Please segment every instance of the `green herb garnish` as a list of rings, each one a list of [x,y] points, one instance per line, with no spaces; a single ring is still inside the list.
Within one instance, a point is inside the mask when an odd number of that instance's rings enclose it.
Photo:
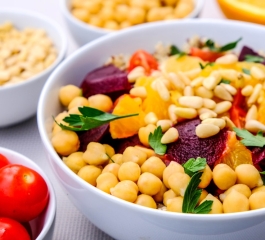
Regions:
[[[61,123],[58,123],[55,121],[62,129],[74,131],[86,131],[100,126],[110,122],[114,120],[135,116],[139,115],[137,114],[133,114],[123,115],[119,116],[104,112],[94,108],[83,106],[85,107],[79,107],[78,110],[80,111],[81,115],[77,114],[71,114],[62,120],[70,125],[68,126]]]
[[[250,70],[245,68],[242,68],[243,73],[246,73],[244,74],[250,75]]]
[[[199,63],[200,67],[202,70],[206,68],[208,66],[212,66],[215,64],[213,62],[209,62],[204,65],[201,63]]]
[[[165,154],[167,149],[167,145],[161,143],[161,139],[163,135],[161,126],[159,126],[155,129],[154,133],[150,133],[148,139],[150,146],[154,149],[155,153],[160,154],[158,155],[163,155]]]
[[[206,41],[205,46],[209,48],[211,51],[218,52],[224,52],[235,48],[236,47],[238,42],[242,40],[242,38],[240,38],[236,41],[232,42],[220,47],[215,47],[215,44],[213,40],[209,39]]]
[[[180,53],[181,53],[181,52],[178,47],[174,46],[176,45],[171,45],[170,48],[170,54],[169,52],[170,56],[172,55],[176,55]]]
[[[205,158],[203,158],[197,157],[196,159],[192,158],[191,158],[185,163],[183,165],[185,173],[189,175],[191,177],[197,172],[202,170],[205,169],[207,163]]]
[[[185,213],[205,214],[209,213],[211,210],[211,206],[212,208],[213,201],[209,200],[207,200],[202,203],[198,206],[197,206],[202,190],[203,189],[198,189],[198,186],[201,181],[200,179],[202,175],[202,172],[197,172],[192,176],[190,181],[186,189],[184,196],[182,208],[182,212]]]
[[[265,61],[264,57],[254,55],[250,55],[249,53],[249,55],[245,55],[245,61],[249,62],[253,62],[260,63]]]
[[[262,132],[258,132],[257,135],[254,135],[247,130],[245,129],[233,128],[233,129],[238,137],[242,138],[241,143],[245,145],[246,146],[261,147],[265,146],[265,137],[263,137],[263,133]]]

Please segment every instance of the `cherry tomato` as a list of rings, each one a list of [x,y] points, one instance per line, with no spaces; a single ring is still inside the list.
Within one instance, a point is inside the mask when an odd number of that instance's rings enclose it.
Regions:
[[[4,155],[0,154],[0,168],[1,168],[9,164],[10,164],[10,163],[6,157]]]
[[[9,218],[0,217],[0,240],[31,240],[31,238],[25,227],[20,223],[19,222]]]
[[[136,67],[138,66],[142,66],[145,70],[146,73],[149,74],[151,73],[151,70],[157,70],[158,68],[158,63],[156,59],[150,54],[147,52],[143,50],[137,50],[132,56],[130,60],[128,70],[130,71]]]
[[[22,165],[16,164],[10,164],[0,169],[0,216],[4,217],[8,217],[16,220],[22,222],[26,222],[31,220],[38,216],[42,212],[46,206],[48,202],[49,196],[48,188],[46,183],[42,176],[34,170]]]
[[[224,55],[222,54],[224,53],[219,52],[215,52],[208,50],[203,50],[199,48],[193,47],[190,51],[190,55],[193,56],[198,57],[205,61],[212,62],[213,62],[218,58]]]

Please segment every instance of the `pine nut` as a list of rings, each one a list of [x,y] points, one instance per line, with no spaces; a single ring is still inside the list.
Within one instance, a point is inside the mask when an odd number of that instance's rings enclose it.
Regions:
[[[246,97],[250,96],[253,92],[253,88],[254,89],[252,85],[247,85],[241,90],[241,94]]]
[[[217,114],[221,114],[226,112],[232,107],[232,103],[229,101],[223,101],[218,103],[217,102],[216,106],[213,111],[217,113]]]
[[[179,134],[177,129],[173,127],[172,127],[168,129],[165,133],[161,139],[161,143],[163,144],[167,144],[177,141],[178,137],[179,139]]]
[[[209,90],[203,86],[201,86],[196,89],[195,90],[195,95],[199,96],[203,98],[207,98],[211,99],[213,96],[213,92],[210,90]]]
[[[187,107],[198,109],[202,107],[203,105],[203,99],[201,97],[195,96],[183,96],[179,98],[178,101],[182,106]]]
[[[177,116],[178,117],[184,118],[187,119],[192,119],[196,117],[197,117],[197,111],[193,108],[188,108],[176,107],[175,109],[175,113]]]
[[[252,105],[249,109],[248,111],[245,120],[246,118],[246,122],[250,120],[257,120],[258,116],[258,112],[257,107],[256,105]]]
[[[260,131],[265,132],[265,125],[260,122],[256,120],[251,120],[247,121],[245,125],[245,129],[249,130],[248,131],[256,133]]]
[[[260,104],[264,101],[265,95],[265,91],[262,89],[260,93],[258,100],[257,98],[257,103]]]
[[[238,62],[238,57],[234,54],[227,54],[223,56],[218,58],[219,59],[216,59],[215,63],[225,65],[233,64]]]
[[[216,105],[216,102],[211,99],[205,98],[203,98],[203,107],[211,109],[214,109]]]
[[[163,76],[163,73],[160,72],[162,71],[154,70],[152,71],[150,76],[155,77],[153,78],[158,78]]]
[[[184,72],[183,72],[188,78],[192,80],[193,79],[197,77],[198,77],[201,72],[202,69],[199,67],[200,68],[195,68],[191,70]]]
[[[184,93],[183,91],[184,96],[194,96],[194,91],[192,87],[190,86],[186,86],[184,89]]]
[[[202,121],[206,119],[211,118],[217,117],[217,114],[216,113],[212,111],[213,112],[205,112],[199,115],[199,117]]]
[[[135,87],[130,90],[130,94],[133,96],[142,98],[146,98],[147,96],[147,92],[145,87],[141,86],[137,87]]]
[[[206,77],[203,81],[203,85],[206,89],[211,90],[213,90],[220,81],[219,79],[213,76],[208,76],[210,77]]]
[[[195,78],[191,83],[190,86],[193,87],[198,87],[202,85],[204,78],[205,77],[199,77]]]
[[[214,112],[214,111],[207,108],[201,108],[198,110],[198,114],[200,115],[204,113],[210,113],[213,117],[217,117],[217,113]]]
[[[169,128],[173,126],[173,122],[170,120],[164,119],[166,120],[161,120],[157,121],[156,125],[157,127],[160,126],[162,130],[162,132],[164,132],[168,130]]]
[[[9,71],[5,70],[1,70],[3,71],[0,71],[0,83],[3,82],[5,82],[9,80],[11,76],[10,75]]]
[[[248,74],[242,73],[243,79],[247,81],[249,81],[253,78]]]
[[[214,89],[214,95],[222,100],[233,101],[233,97],[231,95],[223,86],[217,85]]]
[[[219,133],[220,129],[219,127],[213,124],[207,123],[205,124],[200,124],[197,126],[196,127],[195,131],[197,136],[200,138],[207,138],[215,135]]]
[[[174,73],[169,73],[168,76],[168,78],[172,85],[177,89],[183,90],[185,88],[185,84],[180,80],[179,76]]]
[[[260,84],[256,84],[254,88],[252,93],[247,101],[247,104],[250,105],[254,104],[257,100],[262,89],[262,85]]]
[[[136,80],[136,79],[145,75],[145,71],[143,67],[142,66],[138,66],[134,68],[127,76],[128,80],[130,83],[134,83]]]
[[[230,129],[228,130],[233,130],[234,127],[236,127],[234,123],[233,123],[231,119],[226,116],[222,117],[222,119],[224,119],[226,123],[226,126]]]
[[[232,95],[235,95],[237,93],[237,89],[231,85],[230,84],[226,84],[222,83],[219,85],[222,86]]]
[[[173,122],[171,123],[176,124],[177,122],[177,116],[175,112],[177,107],[175,106],[177,105],[172,104],[168,107],[168,111],[169,119]]]
[[[187,86],[189,86],[191,82],[191,80],[182,72],[178,72],[178,75],[183,83]]]
[[[162,100],[163,99],[164,101],[168,101],[170,98],[170,94],[164,83],[161,79],[157,79],[156,81],[155,79],[156,85],[156,90],[159,94]]]
[[[144,119],[144,120],[147,125],[150,124],[156,124],[158,120],[158,119],[155,113],[153,112],[149,112],[148,115],[147,113]]]
[[[226,123],[224,119],[220,118],[208,118],[204,120],[200,123],[203,124],[213,124],[217,126],[221,129],[223,129],[226,125]]]
[[[242,78],[242,73],[239,72],[233,69],[220,69],[219,71],[221,75],[222,78],[225,79],[229,80],[233,82],[237,81],[237,80]]]
[[[256,79],[259,80],[265,80],[265,72],[260,68],[256,66],[252,66],[250,70],[250,75]]]

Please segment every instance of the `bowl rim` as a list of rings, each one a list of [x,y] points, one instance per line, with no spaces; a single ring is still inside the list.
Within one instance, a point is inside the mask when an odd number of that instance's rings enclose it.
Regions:
[[[102,34],[101,35],[109,33],[116,33],[117,31],[110,30],[87,24],[80,20],[74,17],[70,12],[68,7],[66,3],[70,0],[60,0],[60,8],[64,16],[79,27],[83,29],[81,30],[88,31],[86,30],[94,31],[98,34]],[[184,18],[182,19],[191,18],[195,18],[201,11],[204,5],[205,1],[206,0],[193,0],[195,3],[195,7],[191,13],[189,14]],[[167,20],[170,21],[179,21],[179,19],[174,19],[176,20]],[[158,21],[156,22],[161,22],[159,21]],[[145,23],[144,23],[142,24],[147,24]]]
[[[187,214],[173,212],[161,211],[133,204],[110,195],[100,190],[89,184],[79,177],[65,165],[52,146],[51,142],[46,131],[44,114],[45,98],[48,98],[48,92],[52,84],[59,74],[62,71],[70,66],[83,52],[87,52],[97,46],[102,44],[106,44],[109,40],[113,41],[123,35],[127,35],[127,32],[134,34],[139,31],[143,32],[147,28],[151,28],[164,27],[168,25],[173,25],[177,28],[177,25],[212,25],[216,26],[217,24],[231,27],[231,23],[236,28],[237,26],[241,27],[254,29],[255,28],[265,32],[265,29],[262,25],[234,20],[214,19],[209,20],[207,19],[187,19],[180,21],[170,21],[144,24],[122,30],[115,34],[108,34],[90,42],[81,47],[56,68],[47,81],[41,94],[38,104],[37,119],[38,129],[43,143],[46,150],[50,156],[61,169],[65,173],[71,177],[72,181],[76,182],[88,191],[92,191],[96,195],[123,206],[127,208],[131,208],[135,211],[148,214],[150,216],[157,216],[157,215],[170,218],[176,220],[191,220],[202,221],[202,220],[223,222],[228,220],[235,220],[243,218],[248,219],[252,218],[254,216],[265,216],[265,208],[256,210],[233,213],[219,214],[195,214],[185,213]]]
[[[12,89],[17,88],[23,85],[27,85],[32,83],[33,82],[38,81],[38,79],[43,77],[46,74],[53,71],[56,67],[64,58],[66,54],[67,50],[67,40],[66,36],[64,32],[57,22],[49,18],[45,15],[41,13],[37,13],[32,11],[33,10],[22,9],[4,8],[0,8],[0,13],[9,14],[18,16],[22,17],[25,16],[33,19],[38,19],[39,21],[48,23],[51,28],[52,28],[59,34],[61,50],[58,53],[56,60],[47,68],[39,73],[22,82],[17,83],[8,85],[2,85],[0,88],[0,94],[2,90],[3,91]],[[45,33],[47,30],[42,27],[38,27],[45,30]],[[11,23],[16,23],[11,21]],[[9,21],[8,18],[7,21]]]
[[[48,186],[49,192],[49,201],[47,207],[49,204],[50,210],[50,214],[48,215],[47,222],[44,226],[39,234],[36,239],[37,240],[42,240],[47,234],[51,228],[55,218],[56,212],[56,204],[57,206],[55,192],[53,187],[48,177],[45,172],[41,169],[39,165],[32,160],[26,156],[14,150],[0,146],[0,153],[4,155],[7,154],[13,155],[15,158],[24,160],[31,163],[37,171],[43,177],[45,181]]]

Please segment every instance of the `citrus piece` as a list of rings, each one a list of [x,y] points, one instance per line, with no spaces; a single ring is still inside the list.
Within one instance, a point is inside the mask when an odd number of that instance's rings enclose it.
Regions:
[[[262,101],[260,105],[258,107],[258,121],[259,121],[264,124],[265,124],[265,101]]]
[[[217,0],[221,9],[226,16],[227,18],[232,19],[251,22],[262,24],[265,24],[265,1],[263,0]]]
[[[134,135],[137,134],[139,129],[144,126],[144,117],[145,115],[141,108],[141,104],[129,95],[125,94],[121,97],[120,97],[112,113],[112,114],[117,115],[121,115],[139,113],[139,115],[131,117],[120,119],[110,122],[110,133],[113,139],[120,138],[126,138]]]

